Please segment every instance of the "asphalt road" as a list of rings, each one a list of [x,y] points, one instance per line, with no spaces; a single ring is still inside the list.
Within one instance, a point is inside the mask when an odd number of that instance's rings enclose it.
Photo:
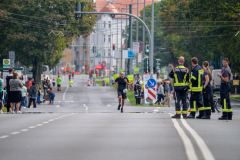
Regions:
[[[240,111],[238,107],[239,103],[234,101],[233,113],[233,121],[222,121],[216,120],[222,113],[214,113],[211,120],[201,120],[183,119],[177,120],[169,118],[174,112],[174,107],[166,107],[162,108],[156,107],[133,107],[127,102],[122,114],[117,109],[117,94],[113,87],[86,87],[87,77],[83,75],[75,77],[73,87],[68,87],[68,80],[66,75],[63,79],[62,92],[56,92],[55,105],[42,104],[34,108],[27,109],[23,108],[23,114],[0,114],[0,160],[71,160],[160,160],[218,160],[240,160],[240,154],[239,150],[240,142],[239,136],[240,134]]]

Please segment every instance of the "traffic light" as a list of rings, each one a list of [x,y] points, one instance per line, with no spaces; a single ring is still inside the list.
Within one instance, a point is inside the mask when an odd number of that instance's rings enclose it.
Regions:
[[[149,52],[149,45],[146,45],[146,52]]]
[[[147,73],[149,69],[149,58],[145,58],[144,61],[144,72]]]
[[[77,11],[81,12],[83,7],[82,3],[78,2],[76,4],[76,11]],[[75,19],[82,18],[82,14],[78,13],[75,13]]]
[[[113,50],[115,50],[115,44],[113,44]]]

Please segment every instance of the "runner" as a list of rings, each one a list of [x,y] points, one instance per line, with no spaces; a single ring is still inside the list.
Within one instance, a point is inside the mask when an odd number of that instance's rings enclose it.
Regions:
[[[66,72],[66,68],[64,67],[63,72],[64,76]]]
[[[75,70],[72,70],[72,79],[74,79]]]
[[[127,99],[127,90],[129,83],[129,81],[127,77],[124,77],[124,73],[122,71],[120,74],[120,78],[119,76],[115,81],[115,84],[118,89],[118,94],[119,102],[118,109],[119,111],[121,106],[121,113],[123,113],[124,100]],[[122,101],[122,105],[121,103]]]
[[[61,91],[61,84],[62,80],[60,76],[58,76],[57,81],[57,91]]]

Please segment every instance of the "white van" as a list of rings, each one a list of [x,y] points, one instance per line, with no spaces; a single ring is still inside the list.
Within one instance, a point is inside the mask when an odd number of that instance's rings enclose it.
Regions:
[[[221,78],[217,76],[217,73],[220,73],[221,75],[221,69],[214,69],[216,70],[212,70],[212,79],[211,84],[213,88],[214,91],[220,91],[221,79]],[[230,80],[233,80],[233,74],[231,74]]]

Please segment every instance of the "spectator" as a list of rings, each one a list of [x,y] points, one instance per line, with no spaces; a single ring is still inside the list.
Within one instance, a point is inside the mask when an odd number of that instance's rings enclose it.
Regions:
[[[29,101],[28,108],[30,108],[32,101],[33,103],[33,108],[36,108],[36,104],[37,94],[37,88],[34,81],[33,83],[32,81],[32,87],[30,88],[29,97]]]
[[[52,84],[54,88],[56,83],[56,82],[54,78],[53,79]]]
[[[6,84],[7,88],[6,86],[7,98],[6,96],[7,104],[7,114],[11,113],[10,112],[10,106],[11,108],[10,103],[11,92],[10,89],[10,84],[9,83],[13,76],[13,73],[14,71],[12,67],[9,68],[9,73],[6,78]]]
[[[44,79],[43,86],[44,92],[43,99],[45,99],[45,96],[47,92],[48,87],[46,79]]]
[[[137,80],[134,85],[135,97],[136,101],[136,105],[140,104],[141,102],[141,93],[142,81],[141,81],[139,76],[138,75]]]
[[[22,98],[20,108],[21,111],[21,106],[25,106],[26,102],[26,100],[27,88],[25,87],[25,83],[21,83],[23,84],[22,90],[21,88]]]
[[[169,88],[170,81],[165,81],[165,95],[166,97],[164,101],[160,103],[160,105],[164,104],[166,101],[168,103],[168,107],[172,106],[171,105],[171,101],[170,90],[170,86]]]
[[[38,94],[38,98],[37,98],[38,100],[38,104],[40,104],[41,100],[40,102],[41,92],[41,87],[39,87]]]
[[[0,113],[2,113],[2,105],[3,107],[2,101],[3,93],[2,89],[3,83],[1,77],[0,79]],[[0,74],[1,76],[1,71]]]
[[[52,90],[52,86],[51,85],[50,80],[47,80],[47,89],[48,89]]]
[[[69,82],[71,79],[71,74],[69,72]]]
[[[50,102],[47,104],[53,104],[54,103],[54,99],[55,95],[49,88],[47,91],[49,96]]]
[[[21,111],[19,111],[20,105],[20,103],[22,99],[21,89],[23,86],[19,79],[18,80],[18,75],[17,73],[13,73],[13,76],[11,80],[10,78],[9,84],[10,86],[11,96],[9,96],[8,101],[12,102],[11,103],[12,115],[14,111],[14,107],[16,103],[16,105],[17,113],[21,113]]]
[[[31,79],[28,83],[27,91],[29,92],[31,87],[32,87],[32,83],[34,80],[34,78],[31,78]]]
[[[158,96],[158,99],[156,103],[160,104],[161,103],[161,99],[165,100],[164,99],[164,95],[163,86],[162,84],[164,84],[162,82],[158,84],[159,88],[157,92]]]

